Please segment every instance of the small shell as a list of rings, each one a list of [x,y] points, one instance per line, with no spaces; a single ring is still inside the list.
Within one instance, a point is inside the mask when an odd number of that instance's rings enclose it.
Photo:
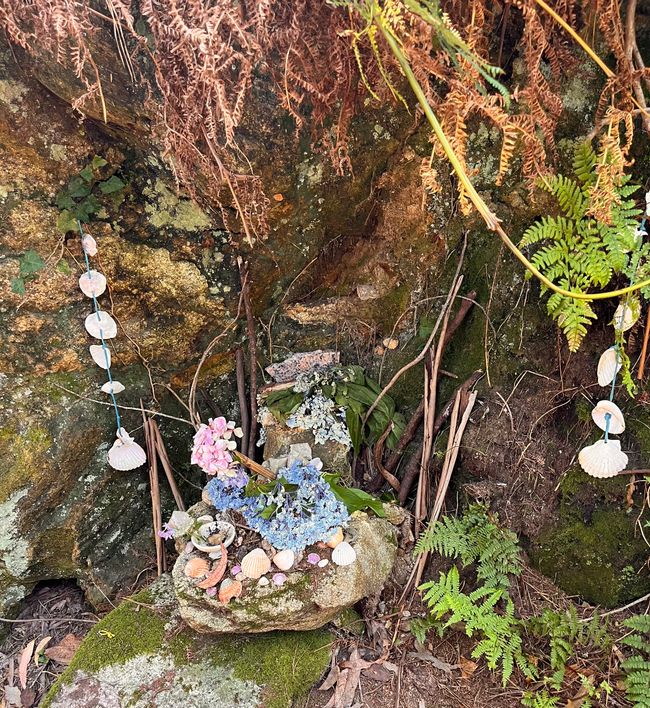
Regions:
[[[258,579],[269,571],[271,567],[271,562],[267,555],[261,548],[257,548],[248,553],[242,560],[240,564],[243,572],[246,577],[252,579]]]
[[[315,553],[309,553],[307,557],[307,562],[312,565],[317,565],[320,560],[321,559],[319,555]]]
[[[604,387],[610,385],[620,370],[622,365],[621,358],[616,347],[610,347],[600,356],[597,369],[598,384]]]
[[[219,601],[223,604],[228,604],[230,600],[240,597],[242,593],[243,587],[241,582],[227,578],[221,584],[218,595]]]
[[[326,543],[327,546],[333,549],[339,544],[343,541],[344,536],[342,528],[339,528],[328,540]]]
[[[83,236],[81,240],[82,250],[89,256],[95,256],[97,253],[97,245],[95,239],[91,235],[86,233]]]
[[[633,298],[629,298],[619,304],[614,314],[612,322],[615,329],[620,332],[624,332],[631,328],[637,321],[640,315],[640,305],[639,301]]]
[[[332,561],[339,566],[348,566],[355,562],[357,554],[353,547],[348,543],[344,541],[337,545],[332,554]]]
[[[87,316],[85,320],[85,327],[88,333],[93,337],[99,339],[110,339],[116,337],[117,333],[117,324],[110,315],[106,312],[100,310]]]
[[[142,447],[133,440],[122,427],[118,432],[118,436],[108,453],[108,461],[110,466],[119,471],[127,471],[142,466],[146,461],[146,454]]]
[[[82,293],[88,297],[98,297],[105,292],[107,284],[105,276],[101,273],[95,270],[91,270],[82,274],[79,279],[79,286]]]
[[[592,411],[592,418],[597,426],[601,429],[606,431],[607,425],[607,417],[609,414],[609,433],[614,434],[619,434],[625,431],[625,423],[623,414],[618,406],[608,400],[601,400]]]
[[[595,443],[582,449],[578,456],[578,460],[584,471],[591,476],[599,478],[606,478],[614,476],[627,467],[628,457],[620,448],[620,441],[611,439],[607,441],[600,439]]]
[[[270,582],[268,578],[269,577],[263,576],[258,580],[258,585],[263,587],[267,586],[271,583]]]
[[[105,383],[101,388],[104,393],[111,394],[117,394],[123,392],[125,389],[124,385],[118,381],[114,380]]]
[[[295,554],[292,550],[288,549],[279,552],[273,556],[273,562],[279,570],[284,571],[288,570],[294,565],[295,559]]]
[[[325,567],[329,564],[329,560],[325,558],[325,559],[320,560],[317,565],[319,566],[317,567],[323,568]]]
[[[107,369],[111,367],[111,353],[107,346],[105,349],[102,345],[90,345],[89,349],[91,357],[100,368]]]
[[[197,557],[192,557],[186,564],[184,568],[184,573],[187,577],[194,578],[200,578],[206,575],[209,570],[209,564],[205,559]]]
[[[273,584],[280,587],[284,585],[287,580],[287,576],[283,573],[277,573],[273,575],[272,580]]]
[[[228,522],[220,519],[215,521],[210,516],[200,517],[197,521],[203,521],[197,533],[194,533],[191,538],[194,545],[198,550],[209,554],[216,559],[221,558],[221,545],[228,547],[232,544],[236,534],[236,530],[234,526]],[[214,543],[210,542],[209,537],[214,534],[215,536],[218,529],[218,542]]]

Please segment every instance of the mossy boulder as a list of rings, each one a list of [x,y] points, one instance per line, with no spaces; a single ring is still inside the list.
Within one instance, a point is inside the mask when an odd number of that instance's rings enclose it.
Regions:
[[[287,580],[281,587],[272,583],[262,586],[256,580],[244,579],[242,595],[225,605],[196,586],[196,582],[185,576],[184,568],[193,553],[181,553],[173,569],[174,588],[178,598],[181,617],[197,631],[216,634],[239,633],[257,633],[275,630],[309,630],[321,627],[363,598],[378,595],[388,578],[397,557],[397,526],[387,520],[356,511],[345,533],[356,552],[356,561],[349,566],[338,566],[331,562],[324,568],[303,563],[286,572]],[[389,516],[398,525],[403,519],[403,514],[397,513]],[[324,558],[328,555],[327,549],[319,551]],[[199,504],[199,512],[205,511],[205,504]]]
[[[332,636],[326,630],[298,633],[280,632],[252,637],[208,637],[194,632],[183,623],[174,597],[171,578],[164,576],[146,590],[126,600],[94,627],[85,639],[69,666],[45,698],[41,708],[149,708],[179,706],[186,708],[289,708],[304,697],[328,666]]]
[[[577,468],[568,473],[561,486],[558,518],[541,533],[530,548],[530,555],[535,566],[559,585],[567,593],[579,596],[589,602],[607,607],[614,607],[650,592],[650,575],[646,568],[648,548],[641,535],[634,531],[638,512],[626,506],[626,491],[621,479],[597,480],[589,477]]]

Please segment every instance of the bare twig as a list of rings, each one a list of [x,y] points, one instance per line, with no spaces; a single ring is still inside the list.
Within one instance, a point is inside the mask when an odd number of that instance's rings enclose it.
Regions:
[[[240,411],[240,421],[243,434],[241,442],[241,450],[243,454],[248,455],[249,451],[248,446],[248,441],[250,428],[250,424],[248,403],[246,399],[245,368],[244,361],[244,354],[242,348],[237,348],[236,353],[236,375],[238,395]]]
[[[162,538],[158,535],[162,528],[162,517],[160,503],[160,494],[157,464],[157,458],[155,448],[154,435],[149,424],[150,422],[142,407],[142,414],[144,434],[146,443],[148,467],[150,484],[150,493],[152,504],[153,533],[156,552],[157,570],[159,576],[165,572],[166,568],[165,552]]]
[[[260,475],[268,479],[273,480],[277,477],[269,470],[250,458],[237,451],[233,451],[233,455],[246,467]]]
[[[399,492],[400,486],[400,482],[394,475],[384,468],[382,461],[382,455],[384,444],[392,429],[392,422],[389,422],[384,432],[373,447],[373,458],[374,466],[382,478],[386,480],[393,489],[397,492]]]
[[[184,502],[176,483],[170,461],[159,429],[154,419],[148,421],[150,430],[153,434],[155,451],[157,453],[164,470],[178,510],[185,511],[186,509]]]
[[[242,294],[246,317],[248,346],[249,348],[249,356],[250,376],[249,383],[250,389],[249,393],[250,409],[249,429],[247,447],[248,454],[251,454],[255,448],[257,429],[257,364],[256,341],[255,325],[250,296],[250,286],[248,266],[239,256],[238,261],[242,283]]]
[[[648,341],[650,336],[650,307],[648,307],[645,328],[641,355],[640,360],[639,368],[637,374],[637,379],[642,380],[644,376],[645,366],[647,354]]]

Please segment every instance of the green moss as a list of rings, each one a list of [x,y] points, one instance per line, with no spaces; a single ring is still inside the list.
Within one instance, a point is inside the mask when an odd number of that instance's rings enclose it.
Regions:
[[[572,470],[562,481],[558,518],[551,527],[540,535],[530,552],[532,562],[546,575],[552,579],[566,592],[579,596],[590,602],[608,607],[617,606],[646,593],[650,590],[650,578],[644,568],[648,550],[643,539],[635,534],[636,512],[628,513],[625,504],[625,482],[620,479],[600,480],[590,479],[580,470]]]

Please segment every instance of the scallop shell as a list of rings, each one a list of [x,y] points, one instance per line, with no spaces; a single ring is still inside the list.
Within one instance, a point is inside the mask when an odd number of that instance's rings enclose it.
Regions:
[[[228,604],[231,599],[237,598],[242,594],[243,586],[241,582],[227,578],[222,583],[220,587],[218,596],[219,600],[222,604]]]
[[[109,314],[100,310],[87,316],[85,320],[85,327],[88,333],[93,337],[106,340],[116,337],[117,333],[117,324]]]
[[[622,364],[620,355],[615,347],[610,347],[600,356],[597,369],[598,382],[600,386],[606,386],[610,385],[621,368]]]
[[[194,578],[200,578],[208,574],[209,568],[209,563],[204,558],[192,557],[186,564],[184,568],[184,573],[187,577]]]
[[[258,548],[248,553],[242,560],[240,564],[243,572],[246,577],[252,579],[258,579],[270,570],[271,566],[271,561],[262,549]]]
[[[625,424],[624,417],[619,407],[609,400],[601,400],[592,411],[592,418],[597,426],[601,429],[606,431],[607,425],[607,415],[609,415],[609,428],[608,432],[612,434],[619,434],[625,431]]]
[[[123,392],[125,389],[124,385],[118,381],[114,380],[105,383],[101,388],[104,393],[113,394],[117,394]]]
[[[355,562],[357,555],[353,547],[347,542],[343,541],[335,547],[332,553],[332,562],[339,566],[345,566],[350,565]]]
[[[90,354],[95,363],[101,368],[105,369],[109,369],[111,365],[111,353],[107,346],[105,349],[102,345],[91,345],[89,348]]]
[[[118,432],[118,436],[108,453],[108,461],[110,466],[119,471],[127,471],[142,466],[146,461],[146,454],[142,447],[130,437],[123,427]]]
[[[638,300],[631,298],[620,303],[615,311],[612,322],[615,329],[620,332],[624,332],[631,328],[637,321],[640,315],[640,304]]]
[[[627,467],[628,459],[627,455],[620,450],[620,441],[611,439],[607,441],[600,439],[595,443],[582,449],[578,456],[578,460],[584,471],[591,476],[599,478],[605,478],[612,477]]]
[[[337,531],[330,537],[326,543],[327,546],[333,549],[343,541],[344,536],[343,529],[339,527]]]
[[[81,240],[82,250],[89,256],[95,256],[97,253],[97,244],[94,238],[89,234],[84,234]]]
[[[287,580],[287,576],[283,573],[277,573],[273,575],[272,580],[273,584],[279,587],[283,586],[286,582]]]
[[[287,549],[279,552],[273,556],[273,562],[279,570],[286,571],[290,569],[294,565],[295,559],[295,552],[289,549]]]
[[[91,270],[82,274],[79,279],[79,286],[82,293],[88,297],[98,297],[105,292],[107,284],[105,276],[101,273],[95,270]]]

